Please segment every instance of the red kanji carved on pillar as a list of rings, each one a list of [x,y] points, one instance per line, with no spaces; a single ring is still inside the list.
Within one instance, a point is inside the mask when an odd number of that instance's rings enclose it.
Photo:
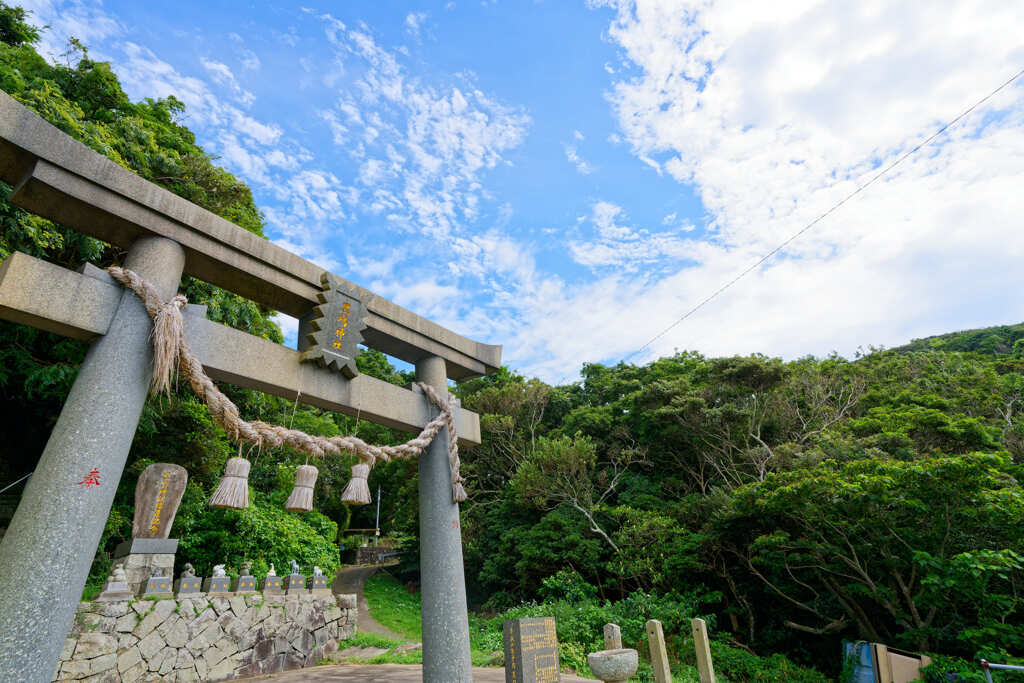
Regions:
[[[85,485],[87,488],[93,486],[100,486],[100,478],[98,469],[93,468],[89,474],[81,481],[75,485]]]

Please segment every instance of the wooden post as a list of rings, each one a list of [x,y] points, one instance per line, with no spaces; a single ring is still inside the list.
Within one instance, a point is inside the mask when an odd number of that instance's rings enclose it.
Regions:
[[[697,665],[701,683],[716,683],[716,680],[710,650],[706,622],[702,619],[696,618],[691,620],[691,624],[696,654]]]
[[[622,649],[621,631],[620,626],[610,623],[604,626],[604,646],[605,650]]]
[[[672,683],[672,678],[668,660],[662,625],[660,621],[652,619],[646,622],[646,629],[652,666],[656,683]]]

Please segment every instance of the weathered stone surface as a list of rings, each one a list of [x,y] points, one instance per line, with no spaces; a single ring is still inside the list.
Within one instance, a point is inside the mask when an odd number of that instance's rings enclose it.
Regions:
[[[185,620],[179,618],[173,622],[171,626],[163,632],[163,637],[166,643],[169,647],[178,648],[183,648],[188,640],[188,631]]]
[[[110,653],[89,660],[90,669],[90,673],[93,674],[104,672],[116,668],[117,662],[117,655]]]
[[[143,660],[138,648],[134,646],[118,653],[117,670],[122,673],[134,667]]]
[[[147,662],[151,662],[157,653],[161,651],[166,645],[162,637],[157,632],[153,631],[148,635],[140,640],[138,647],[140,653]]]
[[[177,669],[194,669],[194,658],[190,652],[186,649],[179,649],[178,652],[174,668]]]
[[[133,646],[140,640],[130,633],[123,633],[118,636],[118,651],[124,650]]]
[[[60,677],[68,679],[79,679],[90,673],[90,663],[86,660],[75,660],[62,663],[60,670]]]
[[[159,652],[157,658],[160,662],[158,673],[165,675],[171,672],[174,668],[177,658],[177,651],[175,648],[167,647],[160,653]]]
[[[72,638],[67,638],[62,649],[58,660],[61,662],[67,661],[71,659],[77,644],[76,640]]]
[[[74,655],[75,659],[89,659],[107,654],[115,653],[117,648],[117,642],[115,637],[106,633],[92,632],[94,633],[84,633],[79,636]]]
[[[134,683],[140,680],[146,672],[146,667],[145,662],[139,661],[137,664],[126,670],[121,673],[122,683]]]
[[[95,603],[101,606],[99,612],[101,614],[106,617],[119,617],[125,614],[129,611],[129,601],[125,600],[126,601],[119,601],[100,603]]]
[[[131,612],[118,618],[115,623],[115,631],[121,633],[129,633],[135,629],[139,625],[140,621],[138,615],[133,612]]]
[[[189,683],[198,682],[200,679],[194,668],[190,668],[177,671],[175,679],[176,683]]]
[[[247,605],[245,599],[239,595],[228,599],[232,611],[236,616],[241,617],[247,612]]]
[[[357,609],[357,600],[355,594],[339,594],[335,596],[337,606],[342,609]]]
[[[177,605],[176,600],[159,600],[152,603],[152,611],[145,615],[132,632],[136,637],[143,638],[155,629],[176,609]]]

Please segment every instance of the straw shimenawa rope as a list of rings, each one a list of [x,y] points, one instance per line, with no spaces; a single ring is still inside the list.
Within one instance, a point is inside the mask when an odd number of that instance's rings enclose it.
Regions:
[[[341,498],[348,504],[368,504],[371,499],[366,477],[376,461],[415,457],[430,444],[442,427],[447,427],[449,435],[449,456],[453,501],[459,503],[466,500],[466,492],[463,486],[454,420],[455,397],[449,394],[446,400],[433,387],[421,382],[416,384],[440,411],[417,436],[403,444],[392,446],[378,446],[369,444],[355,436],[322,437],[260,421],[249,422],[242,419],[236,406],[217,387],[207,375],[185,341],[181,310],[188,302],[180,293],[165,303],[152,285],[131,270],[113,266],[106,269],[109,274],[139,296],[153,321],[154,371],[152,390],[156,393],[169,392],[174,371],[177,366],[188,380],[194,391],[206,404],[212,416],[233,439],[270,447],[288,446],[316,457],[348,451],[357,455],[360,461],[352,469],[352,477]]]

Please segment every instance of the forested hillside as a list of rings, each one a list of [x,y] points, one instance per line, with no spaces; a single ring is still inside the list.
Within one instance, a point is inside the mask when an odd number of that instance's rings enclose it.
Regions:
[[[705,615],[722,641],[721,657],[734,657],[731,680],[797,680],[794,672],[765,679],[744,657],[783,652],[796,661],[836,670],[840,639],[865,639],[914,650],[1004,660],[1024,654],[1024,469],[1024,325],[937,337],[855,358],[781,360],[763,356],[711,358],[688,352],[640,366],[586,365],[580,382],[556,388],[504,369],[496,375],[463,383],[455,389],[466,407],[481,414],[484,444],[462,454],[470,499],[463,507],[466,571],[472,603],[486,613],[558,613],[560,638],[574,644],[563,656],[573,657],[600,640],[600,626],[610,613],[623,622],[627,644],[638,645],[643,617],[658,616],[681,658],[690,615]],[[245,511],[210,510],[206,502],[234,445],[189,390],[181,386],[169,397],[149,399],[94,568],[92,590],[107,574],[112,547],[129,535],[135,477],[152,461],[180,463],[191,477],[173,532],[181,541],[178,559],[205,573],[216,563],[252,560],[256,573],[292,558],[331,571],[338,565],[339,528],[373,526],[371,506],[350,511],[339,501],[352,459],[321,461],[313,514],[284,512],[295,466],[306,458],[286,449],[249,452],[253,504]],[[183,124],[184,105],[172,98],[131,103],[108,65],[90,59],[85,46],[72,43],[65,64],[49,64],[32,47],[37,37],[23,13],[0,3],[0,87],[55,125],[127,168],[260,235],[264,220],[247,186],[214,163]],[[0,483],[31,472],[83,356],[86,345],[0,321]],[[118,250],[22,211],[6,201],[10,187],[0,187],[0,259],[16,249],[73,268],[87,261],[104,267],[123,258]],[[247,390],[224,387],[246,416],[326,435],[356,432],[369,442],[395,442],[406,438],[379,427]],[[416,582],[416,463],[396,462],[374,468],[369,488],[382,487],[382,527],[407,542],[402,579]],[[208,304],[210,318],[280,343],[281,335],[268,310],[188,277],[181,288],[192,302]],[[361,371],[398,383],[410,381],[375,352],[359,357]],[[9,517],[18,498],[7,493],[0,513]]]

